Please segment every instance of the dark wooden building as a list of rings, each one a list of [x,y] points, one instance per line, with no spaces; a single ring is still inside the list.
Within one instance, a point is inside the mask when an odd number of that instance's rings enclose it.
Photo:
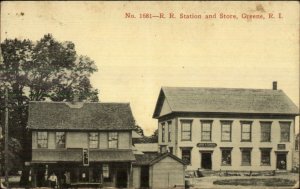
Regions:
[[[127,188],[132,185],[132,163],[135,159],[132,149],[132,132],[134,128],[134,119],[131,110],[130,105],[125,103],[106,103],[62,102],[29,102],[29,109],[28,127],[32,135],[32,161],[30,162],[32,179],[33,186],[42,186],[47,185],[47,178],[53,173],[55,173],[59,183],[64,173],[70,174],[70,185],[98,185],[110,187],[118,187]]]

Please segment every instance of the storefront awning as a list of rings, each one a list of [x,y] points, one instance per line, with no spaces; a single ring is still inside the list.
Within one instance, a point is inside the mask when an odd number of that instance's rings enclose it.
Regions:
[[[51,150],[47,149],[48,150],[40,149],[33,149],[32,152],[32,159],[31,163],[36,163],[57,162],[82,162],[82,149],[55,149]],[[89,152],[89,162],[124,162],[135,161],[135,157],[132,150],[130,149],[126,150],[116,149],[109,149],[105,150],[95,149],[90,149]]]

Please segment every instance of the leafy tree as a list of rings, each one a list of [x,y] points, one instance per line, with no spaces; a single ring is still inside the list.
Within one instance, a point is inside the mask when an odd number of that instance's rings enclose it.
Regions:
[[[5,39],[1,44],[1,52],[2,56],[0,64],[0,113],[1,115],[0,126],[4,127],[4,90],[8,87],[9,99],[9,135],[20,143],[21,147],[16,150],[23,152],[21,158],[23,162],[30,160],[30,150],[31,142],[29,134],[26,129],[27,124],[28,106],[28,101],[42,101],[49,99],[56,101],[68,101],[72,100],[75,94],[78,95],[80,100],[95,101],[99,101],[98,96],[98,90],[93,88],[89,78],[97,69],[93,60],[86,56],[76,55],[75,46],[72,42],[60,42],[54,39],[51,34],[47,34],[43,38],[36,42],[29,40]],[[13,153],[18,154],[18,152]]]
[[[135,130],[140,136],[144,137],[144,133],[143,130],[139,125],[135,125]]]

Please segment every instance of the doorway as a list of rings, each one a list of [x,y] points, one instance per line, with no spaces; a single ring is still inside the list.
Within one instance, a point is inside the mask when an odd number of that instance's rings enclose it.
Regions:
[[[127,188],[127,170],[121,169],[122,170],[118,170],[117,173],[116,184],[117,188]]]
[[[277,164],[276,168],[279,170],[285,170],[287,169],[286,164],[286,155],[288,154],[284,153],[278,153],[277,156],[276,166]]]
[[[201,152],[201,166],[204,170],[205,169],[211,170],[212,168],[212,153],[210,152]]]
[[[149,186],[149,166],[142,166],[141,169],[141,184],[140,182],[141,188],[148,188]]]

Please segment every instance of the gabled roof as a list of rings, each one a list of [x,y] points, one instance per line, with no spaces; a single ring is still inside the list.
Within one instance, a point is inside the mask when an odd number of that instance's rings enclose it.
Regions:
[[[137,165],[153,165],[158,162],[167,157],[170,157],[180,163],[184,165],[186,165],[186,163],[182,160],[176,156],[169,153],[162,153],[164,154],[159,153],[153,154],[153,153],[151,154],[135,155],[136,160],[134,164]]]
[[[129,103],[88,103],[78,102],[74,104],[63,102],[30,102],[29,104],[28,129],[51,130],[134,130],[134,120]]]
[[[185,87],[162,87],[157,102],[153,116],[153,118],[159,118],[164,100],[166,100],[172,112],[185,112],[220,113],[239,113],[262,114],[276,114],[295,115],[299,115],[299,109],[282,90],[260,89],[217,88],[207,88]]]

